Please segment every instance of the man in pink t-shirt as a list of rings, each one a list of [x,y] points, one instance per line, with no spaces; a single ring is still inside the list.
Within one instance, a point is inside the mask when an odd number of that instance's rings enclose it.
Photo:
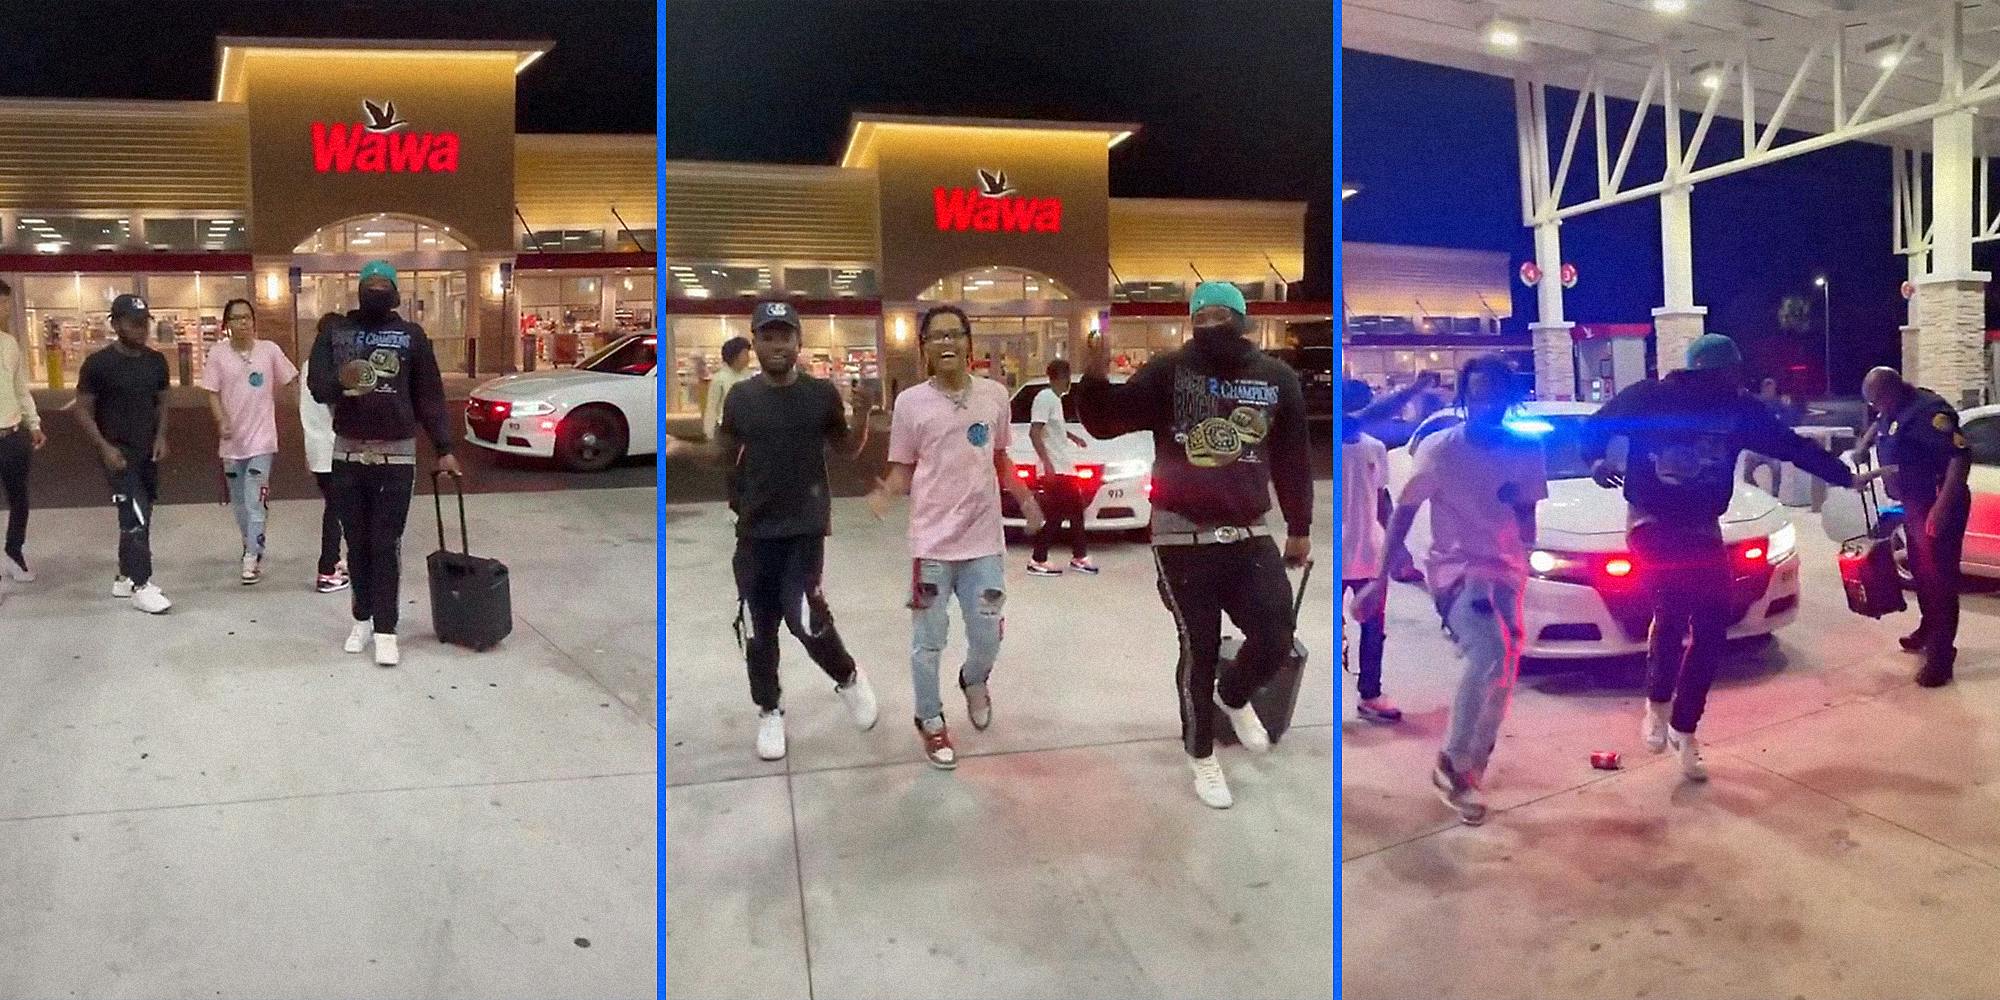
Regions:
[[[996,381],[972,375],[965,366],[970,350],[970,320],[956,307],[942,306],[926,311],[919,324],[922,349],[933,376],[897,395],[892,417],[888,472],[867,498],[877,517],[886,515],[892,497],[906,493],[912,497],[909,536],[913,564],[910,606],[913,612],[912,673],[918,729],[931,764],[942,769],[955,768],[956,759],[945,721],[937,674],[949,631],[948,600],[956,594],[965,622],[968,651],[958,679],[973,726],[982,731],[991,724],[992,708],[987,683],[1001,642],[1005,593],[1000,491],[1002,482],[1020,504],[1030,535],[1040,529],[1043,517],[1030,489],[1013,475],[1008,452],[1011,413],[1007,390]]]
[[[256,338],[254,307],[245,299],[233,299],[224,306],[223,320],[228,339],[216,343],[206,360],[199,384],[209,391],[209,406],[218,426],[220,456],[228,494],[242,537],[241,583],[248,585],[260,582],[268,510],[269,482],[279,443],[275,415],[276,386],[292,384],[299,371],[276,344]]]

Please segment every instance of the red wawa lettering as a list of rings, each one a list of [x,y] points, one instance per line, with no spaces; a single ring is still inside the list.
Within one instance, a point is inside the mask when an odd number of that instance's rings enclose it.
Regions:
[[[935,220],[938,231],[1023,232],[1060,232],[1062,203],[1060,198],[988,198],[963,188],[939,188],[934,189]]]
[[[360,124],[340,124],[312,123],[311,130],[315,171],[323,173],[367,172],[372,173],[452,173],[458,169],[460,138],[454,133],[369,132]]]

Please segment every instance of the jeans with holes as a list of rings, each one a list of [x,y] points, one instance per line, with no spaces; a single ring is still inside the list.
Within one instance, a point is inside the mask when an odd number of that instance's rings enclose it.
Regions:
[[[223,459],[223,470],[229,498],[240,531],[245,555],[262,558],[265,548],[265,538],[269,507],[269,483],[276,454],[267,454],[245,459]]]
[[[986,683],[996,662],[1003,634],[1005,599],[1004,562],[1001,553],[974,559],[953,561],[913,559],[910,606],[913,614],[912,674],[917,722],[941,717],[944,709],[938,679],[941,657],[949,635],[949,604],[955,596],[964,618],[968,649],[959,677],[960,688]]]
[[[1518,675],[1524,636],[1522,621],[1522,586],[1471,579],[1459,585],[1446,610],[1446,624],[1466,664],[1455,696],[1443,752],[1458,773],[1476,778],[1484,773],[1495,746]]]

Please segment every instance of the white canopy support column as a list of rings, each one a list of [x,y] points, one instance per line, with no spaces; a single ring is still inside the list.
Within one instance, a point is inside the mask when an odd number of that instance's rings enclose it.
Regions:
[[[1564,319],[1561,274],[1562,261],[1557,221],[1549,220],[1535,226],[1536,262],[1542,273],[1537,286],[1538,320],[1530,326],[1534,354],[1536,395],[1538,399],[1570,401],[1576,398],[1575,350],[1571,332],[1573,325]]]
[[[1663,262],[1664,306],[1654,310],[1657,366],[1660,375],[1686,367],[1687,348],[1705,332],[1706,307],[1695,306],[1692,283],[1691,210],[1691,185],[1682,184],[1663,191],[1659,197]]]
[[[1924,384],[1919,367],[1920,359],[1918,348],[1918,299],[1914,293],[1906,303],[1906,323],[1899,328],[1901,339],[1901,372],[1908,381],[1920,385]],[[1926,267],[1927,255],[1919,249],[1906,254],[1908,281],[1913,289],[1921,287],[1926,277]]]
[[[1957,406],[1979,405],[1986,398],[1985,287],[1992,275],[1972,269],[1975,149],[1973,112],[1966,110],[1938,117],[1932,121],[1933,136],[1930,271],[1918,284],[1915,300],[1915,358],[1905,357],[1905,368],[1917,371],[1920,382]],[[1948,79],[1946,87],[1958,86],[1961,81]]]

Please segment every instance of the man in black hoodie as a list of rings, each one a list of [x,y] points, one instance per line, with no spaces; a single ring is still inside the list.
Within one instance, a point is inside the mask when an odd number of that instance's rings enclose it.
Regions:
[[[309,360],[309,388],[315,400],[332,407],[335,438],[332,478],[333,497],[348,543],[355,623],[343,646],[347,653],[361,653],[373,637],[375,662],[383,667],[399,664],[397,641],[401,542],[414,487],[417,429],[421,427],[437,452],[439,471],[458,477],[463,472],[453,455],[441,373],[430,341],[420,325],[403,320],[395,311],[400,302],[394,268],[379,259],[364,265],[360,273],[359,308],[318,335]]]
[[[1292,648],[1295,624],[1285,568],[1309,562],[1313,491],[1308,431],[1297,374],[1283,362],[1257,350],[1246,337],[1247,309],[1240,290],[1226,282],[1204,282],[1189,301],[1194,336],[1187,347],[1154,358],[1122,385],[1108,382],[1109,357],[1100,337],[1092,338],[1085,376],[1075,390],[1080,418],[1090,433],[1102,439],[1149,430],[1155,442],[1151,528],[1161,593],[1179,628],[1181,651],[1177,675],[1184,744],[1194,773],[1197,796],[1213,808],[1226,808],[1234,802],[1213,751],[1213,703],[1222,707],[1246,751],[1268,751],[1270,738],[1248,701],[1272,677]],[[1225,611],[1246,637],[1232,669],[1218,669],[1221,617]],[[1282,554],[1265,521],[1274,484],[1287,528]]]
[[[1732,569],[1720,522],[1735,492],[1737,462],[1745,450],[1793,464],[1828,483],[1851,488],[1863,483],[1841,461],[1790,429],[1743,386],[1743,357],[1732,339],[1707,333],[1688,347],[1688,368],[1622,390],[1586,422],[1582,438],[1583,459],[1594,463],[1593,478],[1603,488],[1622,487],[1629,506],[1628,540],[1641,579],[1652,593],[1653,614],[1648,653],[1649,694],[1641,734],[1649,750],[1658,754],[1672,745],[1688,780],[1707,780],[1694,734],[1702,714],[1731,621]],[[1623,437],[1629,444],[1623,472],[1604,459],[1611,439]],[[1682,653],[1690,629],[1693,640]]]

